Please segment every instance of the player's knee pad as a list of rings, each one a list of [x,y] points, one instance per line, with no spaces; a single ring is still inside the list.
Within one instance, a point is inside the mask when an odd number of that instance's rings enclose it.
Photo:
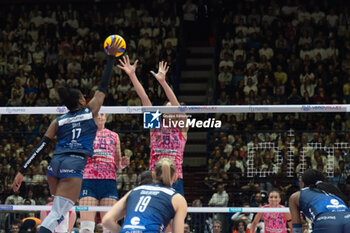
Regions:
[[[56,227],[64,220],[66,213],[74,206],[74,202],[69,199],[63,197],[57,196],[55,196],[51,210],[49,214],[44,220],[41,225],[53,232]]]
[[[55,232],[58,233],[64,233],[68,232],[69,222],[69,212],[67,212],[64,217],[63,221],[55,228]]]
[[[95,222],[91,221],[81,221],[80,225],[80,229],[79,233],[94,233],[95,226]]]

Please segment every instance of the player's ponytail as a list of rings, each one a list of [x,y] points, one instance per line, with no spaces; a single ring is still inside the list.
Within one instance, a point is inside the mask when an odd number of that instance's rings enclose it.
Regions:
[[[320,171],[311,169],[306,169],[302,176],[302,181],[304,182],[305,186],[310,188],[311,189],[318,189],[325,192],[329,194],[332,194],[340,198],[348,205],[348,201],[347,198],[338,188],[327,182],[325,177]]]
[[[156,162],[155,168],[156,180],[162,183],[167,186],[171,187],[172,185],[172,181],[173,177],[176,172],[176,168],[172,160],[171,160],[167,158],[163,158],[163,159],[158,160],[157,164]]]
[[[78,107],[80,96],[81,98],[82,93],[77,89],[65,87],[60,87],[58,88],[58,92],[61,102],[61,104],[65,105],[69,110],[72,110]]]

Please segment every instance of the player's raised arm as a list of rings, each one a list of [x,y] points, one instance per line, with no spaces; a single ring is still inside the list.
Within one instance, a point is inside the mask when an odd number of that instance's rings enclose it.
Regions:
[[[110,45],[107,46],[107,62],[104,70],[102,76],[100,84],[94,95],[94,96],[91,100],[87,105],[91,110],[94,116],[95,117],[98,113],[102,105],[108,89],[108,85],[111,77],[112,69],[113,68],[115,55],[119,52],[120,48],[120,44],[123,42],[119,38],[116,42],[116,37],[114,37]]]
[[[159,64],[158,73],[153,72],[155,71],[150,71],[153,76],[155,77],[162,87],[166,95],[172,106],[180,106],[180,104],[177,99],[177,98],[172,90],[166,81],[166,73],[168,72],[169,68],[169,66],[167,66],[167,62],[161,61]]]
[[[159,64],[158,73],[153,72],[155,71],[150,71],[153,76],[155,77],[162,87],[172,107],[173,106],[180,106],[180,104],[176,96],[171,88],[168,84],[166,80],[166,75],[169,69],[169,66],[167,66],[167,62],[161,61]],[[187,117],[187,115],[183,113],[177,113],[175,119],[177,120],[181,120],[186,121]],[[185,137],[187,139],[187,135],[188,127],[184,127],[182,131]]]
[[[138,61],[137,59],[133,65],[130,64],[130,61],[128,55],[127,55],[120,59],[119,58],[120,65],[116,65],[121,69],[125,71],[125,72],[129,77],[132,82],[135,89],[142,102],[142,105],[145,106],[152,106],[152,104],[148,96],[143,87],[139,81],[135,72]]]

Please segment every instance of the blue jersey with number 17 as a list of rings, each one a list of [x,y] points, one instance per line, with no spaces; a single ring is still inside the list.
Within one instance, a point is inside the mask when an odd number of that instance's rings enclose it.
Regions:
[[[151,184],[149,185],[144,185],[137,187],[132,190],[127,198],[127,203],[126,216],[120,233],[160,233],[164,232],[171,219],[174,217],[175,213],[172,203],[172,197],[176,194],[175,190],[167,186],[160,184]]]
[[[58,131],[57,132],[57,138],[58,142],[54,151],[54,155],[69,153],[75,153],[86,154],[92,157],[93,151],[93,144],[97,131],[97,127],[94,121],[93,115],[90,109],[86,107],[86,108],[81,109],[73,112],[69,112],[57,118]]]

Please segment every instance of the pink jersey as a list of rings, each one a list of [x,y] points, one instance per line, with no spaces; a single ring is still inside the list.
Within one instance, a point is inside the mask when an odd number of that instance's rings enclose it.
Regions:
[[[117,139],[118,135],[114,132],[107,129],[97,131],[93,146],[94,148],[93,156],[89,158],[86,165],[84,170],[83,179],[116,179],[116,175],[115,162],[114,158],[117,146]]]
[[[149,170],[153,170],[156,162],[162,158],[169,158],[173,160],[177,169],[178,178],[183,178],[182,169],[183,158],[183,154],[186,142],[186,138],[183,135],[180,128],[163,128],[161,129],[155,129],[151,136],[151,149],[150,160],[149,165],[150,163]]]
[[[286,220],[284,213],[263,213],[262,216],[264,220],[264,223],[265,233],[287,233],[287,229]],[[264,208],[268,208],[272,206],[269,205],[265,205]],[[278,208],[284,208],[284,206],[282,205],[278,205]]]

